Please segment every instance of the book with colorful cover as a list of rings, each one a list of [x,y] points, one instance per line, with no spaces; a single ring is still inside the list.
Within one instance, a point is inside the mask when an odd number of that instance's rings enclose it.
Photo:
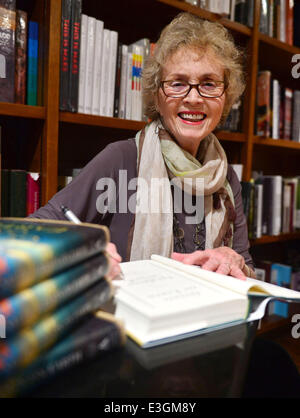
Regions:
[[[6,337],[10,337],[21,329],[32,325],[44,315],[55,310],[64,303],[70,300],[100,280],[107,274],[109,265],[108,257],[103,253],[100,254],[67,269],[58,274],[35,285],[7,298],[0,300],[0,313],[5,319],[5,324]]]
[[[42,280],[90,257],[104,250],[109,239],[109,232],[106,227],[87,223],[77,225],[67,221],[57,221],[30,219],[21,219],[1,218],[0,223],[0,298],[7,297]]]
[[[37,95],[38,73],[38,42],[39,23],[32,21],[28,21],[28,45],[27,68],[27,104],[33,106],[37,105]]]
[[[44,317],[34,325],[21,330],[16,336],[0,341],[0,380],[29,365],[42,353],[51,347],[62,337],[89,314],[97,311],[112,297],[113,289],[110,281],[103,277],[100,281],[75,298],[70,301],[54,312]]]
[[[27,12],[21,10],[17,10],[16,15],[16,29],[15,66],[15,103],[25,104],[26,94],[26,77],[27,55]]]
[[[123,323],[110,314],[102,311],[98,311],[90,315],[73,331],[60,341],[52,348],[39,358],[30,366],[19,373],[1,383],[0,384],[0,398],[14,397],[32,390],[37,386],[62,373],[78,365],[93,359],[124,345],[126,339]]]
[[[16,0],[0,0],[0,102],[14,102],[15,94],[15,41],[16,19]]]
[[[271,283],[289,289],[291,284],[292,266],[277,263],[273,263],[271,267]],[[269,309],[269,313],[277,315],[282,317],[287,318],[289,314],[289,307],[287,302],[277,301],[273,301]]]

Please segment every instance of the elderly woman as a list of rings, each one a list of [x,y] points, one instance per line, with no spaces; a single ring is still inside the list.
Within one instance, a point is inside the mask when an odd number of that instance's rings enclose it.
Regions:
[[[228,165],[225,153],[217,138],[212,132],[226,117],[231,107],[243,92],[244,88],[239,52],[226,29],[221,25],[200,19],[187,13],[181,13],[163,31],[156,46],[154,54],[146,63],[143,73],[143,86],[145,113],[152,121],[132,139],[112,143],[96,156],[67,187],[55,195],[48,203],[32,216],[42,218],[65,219],[60,206],[67,206],[83,221],[108,225],[112,240],[124,261],[149,258],[152,253],[175,258],[185,263],[200,265],[206,269],[240,278],[254,275],[252,261],[248,251],[247,224],[243,213],[240,183],[232,168]],[[182,203],[189,201],[189,209]]]

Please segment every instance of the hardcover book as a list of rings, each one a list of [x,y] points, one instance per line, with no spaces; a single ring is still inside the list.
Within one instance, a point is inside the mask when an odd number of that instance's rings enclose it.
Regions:
[[[257,88],[257,135],[261,136],[270,137],[270,127],[271,117],[270,100],[271,78],[271,71],[262,71],[258,73]]]
[[[273,298],[300,301],[300,292],[295,291],[252,279],[242,280],[201,269],[200,267],[187,265],[161,256],[153,255],[150,260],[135,261],[121,264],[125,279],[116,293],[116,317],[124,320],[127,334],[139,344],[145,348],[192,336],[241,323],[259,319],[263,316],[268,302]],[[253,312],[252,297],[261,298],[261,302]]]
[[[112,350],[124,345],[126,338],[123,323],[119,321],[112,315],[98,310],[96,313],[90,315],[73,331],[60,341],[52,348],[38,359],[30,366],[14,376],[8,379],[0,385],[0,397],[14,397],[20,394],[26,393],[42,383],[70,369],[96,357],[104,355]]]
[[[33,106],[37,105],[37,95],[38,73],[38,39],[39,23],[32,21],[28,21],[28,46],[27,69],[27,104]]]
[[[60,110],[65,111],[67,110],[68,92],[68,81],[70,62],[70,41],[71,19],[71,12],[72,0],[62,0],[61,21],[61,36],[60,59]]]
[[[16,42],[15,55],[16,53],[15,62],[15,103],[25,104],[26,96],[26,78],[27,56],[27,12],[17,10],[16,17]]]
[[[5,323],[6,338],[14,334],[19,330],[35,323],[41,316],[53,311],[69,300],[76,296],[100,280],[107,274],[109,262],[106,255],[101,253],[93,257],[61,272],[35,285],[21,291],[7,298],[0,300],[0,315],[4,315]]]
[[[81,16],[82,0],[72,0],[72,14],[70,34],[70,63],[69,67],[68,88],[68,111],[73,112],[78,112],[78,99],[79,77],[80,51],[81,22]]]
[[[14,102],[15,94],[15,41],[16,19],[16,0],[0,0],[0,101],[5,102]]]
[[[12,338],[5,339],[0,342],[0,379],[7,377],[16,371],[30,364],[43,352],[52,346],[63,336],[89,314],[97,311],[112,297],[112,287],[110,282],[104,278],[91,287],[77,297],[61,307],[53,313],[43,317],[31,328],[26,328],[22,330]]]
[[[58,273],[64,269],[82,261],[87,258],[96,254],[104,250],[107,244],[109,237],[109,233],[107,228],[93,224],[73,224],[67,221],[52,221],[28,219],[18,219],[2,218],[0,221],[0,263],[1,267],[0,274],[0,298],[6,297],[34,284],[41,280]]]

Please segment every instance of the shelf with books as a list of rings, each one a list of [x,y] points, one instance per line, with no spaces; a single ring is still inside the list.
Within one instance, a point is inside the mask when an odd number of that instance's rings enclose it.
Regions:
[[[224,141],[228,141],[244,143],[246,142],[246,136],[244,133],[238,132],[234,132],[222,130],[215,132],[219,140]]]
[[[157,0],[157,1],[174,7],[180,10],[190,12],[202,18],[207,19],[211,21],[217,21],[227,28],[235,32],[240,33],[247,36],[251,36],[252,32],[252,29],[244,25],[226,18],[220,14],[211,12],[202,8],[194,6],[191,4],[176,0]]]

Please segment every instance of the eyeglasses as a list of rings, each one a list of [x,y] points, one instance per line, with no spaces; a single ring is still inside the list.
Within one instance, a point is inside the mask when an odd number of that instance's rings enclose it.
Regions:
[[[224,81],[205,80],[200,83],[196,84],[191,84],[187,82],[178,80],[166,80],[162,81],[160,85],[164,93],[167,97],[178,98],[182,98],[187,96],[190,92],[192,88],[196,88],[200,96],[208,98],[217,98],[222,96],[226,88]]]

